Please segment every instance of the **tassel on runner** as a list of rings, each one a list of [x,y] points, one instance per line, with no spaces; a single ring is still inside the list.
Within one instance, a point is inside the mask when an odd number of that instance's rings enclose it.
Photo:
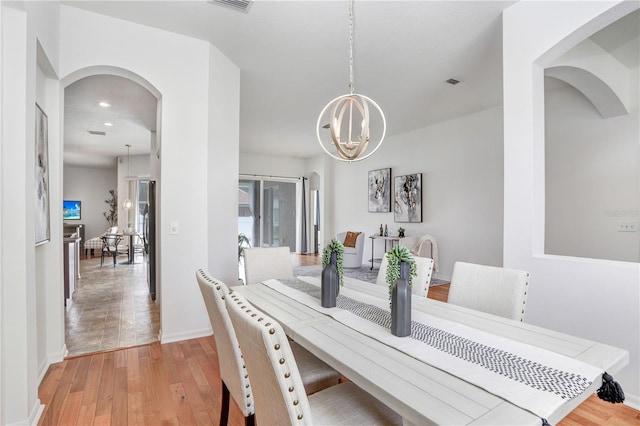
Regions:
[[[621,403],[624,401],[625,397],[624,393],[620,385],[614,380],[612,376],[605,372],[603,374],[603,383],[601,387],[597,390],[597,394],[600,399],[607,401],[611,403]]]

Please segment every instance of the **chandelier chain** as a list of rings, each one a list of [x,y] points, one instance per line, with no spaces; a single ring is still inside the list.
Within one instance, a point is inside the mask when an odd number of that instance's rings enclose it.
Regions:
[[[350,52],[349,50],[349,59],[350,79],[349,84],[350,94],[353,94],[355,89],[354,81],[353,60],[353,55],[354,33],[353,10],[354,0],[351,0],[349,6],[349,26],[350,30],[349,43]]]

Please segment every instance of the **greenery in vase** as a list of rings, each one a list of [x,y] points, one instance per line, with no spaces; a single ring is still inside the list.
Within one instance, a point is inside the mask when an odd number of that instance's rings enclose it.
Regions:
[[[337,273],[339,280],[340,285],[343,285],[343,272],[344,246],[339,240],[334,239],[323,249],[322,264],[323,269],[329,262],[330,264],[331,254],[336,252],[336,267]]]
[[[388,284],[389,292],[389,299],[391,302],[391,298],[393,286],[400,277],[400,263],[403,261],[409,264],[409,276],[408,282],[411,287],[414,277],[417,277],[417,267],[414,258],[409,249],[403,246],[397,245],[385,254],[386,255],[388,262],[385,279]]]
[[[111,195],[111,198],[104,201],[109,205],[109,213],[103,211],[103,214],[108,223],[110,227],[116,226],[118,219],[117,198],[117,194],[116,190],[111,189],[113,190],[109,190],[109,194]]]

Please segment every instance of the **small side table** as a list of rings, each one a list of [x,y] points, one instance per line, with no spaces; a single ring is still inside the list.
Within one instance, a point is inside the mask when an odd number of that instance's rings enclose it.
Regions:
[[[368,237],[371,239],[371,266],[370,270],[372,270],[374,266],[374,261],[381,261],[381,259],[374,259],[374,244],[375,240],[384,240],[384,248],[385,254],[387,251],[387,242],[389,241],[391,244],[391,248],[392,248],[399,243],[400,239],[405,237],[393,236],[383,236],[374,234]]]

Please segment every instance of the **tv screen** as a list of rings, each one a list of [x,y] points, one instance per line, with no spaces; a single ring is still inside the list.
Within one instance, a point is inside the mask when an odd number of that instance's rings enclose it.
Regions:
[[[63,220],[77,220],[81,219],[81,201],[75,200],[63,200]]]

